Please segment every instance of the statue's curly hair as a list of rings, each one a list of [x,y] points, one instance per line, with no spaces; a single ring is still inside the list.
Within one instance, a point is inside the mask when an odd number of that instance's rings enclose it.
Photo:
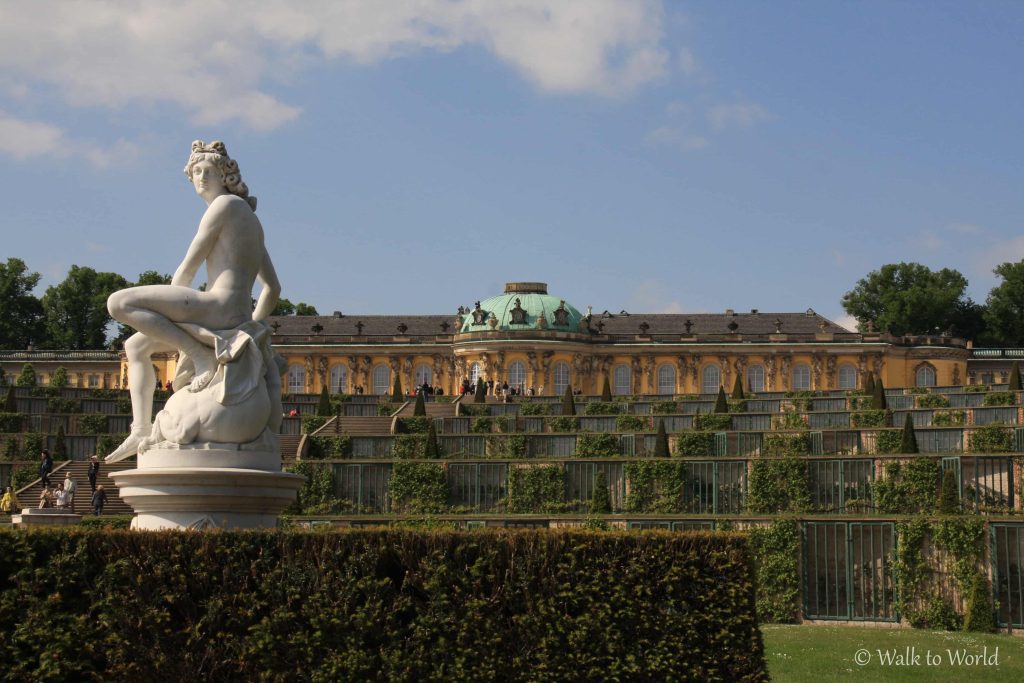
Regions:
[[[250,196],[247,185],[242,181],[240,172],[237,162],[229,157],[224,142],[217,140],[213,141],[208,144],[201,140],[194,140],[191,146],[191,153],[184,169],[185,176],[191,181],[193,166],[202,161],[211,161],[222,172],[226,189],[231,193],[245,199],[254,211],[256,207],[256,197]]]

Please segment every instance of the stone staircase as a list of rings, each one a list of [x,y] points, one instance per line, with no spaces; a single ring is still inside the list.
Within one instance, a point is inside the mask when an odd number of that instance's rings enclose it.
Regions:
[[[436,418],[441,417],[456,417],[456,405],[452,403],[430,402],[425,404],[426,412],[428,417]],[[410,401],[405,404],[401,410],[397,413],[398,417],[413,417],[415,410],[415,401]]]
[[[79,514],[91,514],[91,491],[87,474],[89,461],[67,461],[56,465],[54,470],[50,475],[51,484],[55,487],[57,483],[62,483],[69,471],[77,486],[72,510]],[[104,514],[134,514],[132,509],[118,496],[118,489],[109,475],[114,472],[136,468],[136,463],[134,458],[116,463],[101,462],[101,466],[97,484],[103,486],[107,494],[107,501],[104,507]],[[23,507],[37,507],[42,490],[42,481],[38,479],[27,486],[17,491],[17,496]]]
[[[347,434],[351,436],[374,436],[391,434],[393,417],[389,416],[357,417],[346,417],[337,417],[333,423],[333,434]],[[327,434],[332,426],[328,425]]]
[[[282,462],[284,466],[293,464],[297,459],[303,436],[300,434],[283,434],[279,436]]]

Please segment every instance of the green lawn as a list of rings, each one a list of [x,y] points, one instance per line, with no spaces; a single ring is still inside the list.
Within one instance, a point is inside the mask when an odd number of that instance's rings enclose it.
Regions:
[[[762,627],[769,670],[774,681],[812,681],[819,683],[835,680],[900,682],[905,681],[948,681],[957,683],[972,681],[1024,681],[1024,638],[1005,635],[986,635],[916,630],[842,626],[790,625],[766,625]],[[949,652],[965,651],[970,655],[981,654],[986,646],[990,659],[998,651],[998,665],[972,666],[950,662]],[[908,647],[914,648],[920,662],[907,666],[880,664],[878,650],[904,655]],[[869,653],[871,661],[862,666],[855,663],[855,654],[862,649]],[[936,665],[927,665],[925,656],[929,651]]]

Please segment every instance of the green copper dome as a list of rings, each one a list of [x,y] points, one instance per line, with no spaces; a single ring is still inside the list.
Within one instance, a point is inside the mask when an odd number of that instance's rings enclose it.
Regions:
[[[563,300],[548,294],[546,283],[522,282],[518,283],[507,283],[503,294],[480,301],[473,309],[461,313],[463,321],[459,331],[463,333],[495,331],[538,330],[550,330],[577,333],[582,315],[577,309]]]

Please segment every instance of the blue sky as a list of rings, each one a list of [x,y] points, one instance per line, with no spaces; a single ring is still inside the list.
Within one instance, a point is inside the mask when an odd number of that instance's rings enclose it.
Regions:
[[[1011,2],[619,2],[615,0],[440,2],[231,3],[209,0],[175,3],[0,2],[0,181],[3,185],[3,257],[20,256],[51,285],[74,263],[133,276],[144,270],[174,271],[204,209],[181,173],[191,139],[223,139],[260,204],[258,213],[288,298],[347,313],[445,313],[501,291],[505,281],[540,280],[577,307],[631,311],[814,310],[841,320],[840,298],[861,276],[887,262],[911,260],[964,272],[975,300],[985,300],[997,263],[1024,259],[1024,4]]]

